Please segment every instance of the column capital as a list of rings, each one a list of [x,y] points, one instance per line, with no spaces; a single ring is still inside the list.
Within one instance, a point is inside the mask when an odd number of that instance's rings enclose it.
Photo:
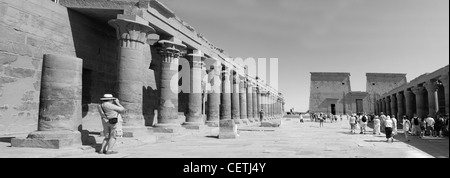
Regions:
[[[137,48],[139,45],[137,44],[143,44],[147,41],[148,35],[152,34],[156,32],[154,28],[150,27],[148,24],[144,24],[136,21],[125,19],[113,19],[109,21],[108,20],[108,24],[116,29],[117,37],[117,39],[121,41],[120,42],[121,47]]]
[[[396,94],[397,99],[402,98],[403,98],[403,94],[399,92],[397,93]]]
[[[428,92],[435,92],[438,88],[437,82],[435,81],[429,81],[425,83],[424,86]]]
[[[412,88],[411,87],[411,91],[416,95],[420,95],[424,93],[425,91],[425,87],[421,86],[416,86]]]
[[[194,50],[193,52],[186,55],[186,58],[188,58],[190,63],[191,63],[191,68],[201,68],[205,65],[203,61],[206,59],[206,58],[201,50]]]
[[[449,75],[443,75],[438,79],[442,82],[443,86],[447,88],[449,85]]]
[[[172,38],[168,40],[162,40],[158,41],[158,43],[160,46],[158,47],[158,51],[162,56],[163,54],[163,58],[176,58],[177,58],[184,54],[183,53],[182,50],[186,49],[186,45],[182,44],[181,40],[180,40],[176,38]],[[163,62],[167,62],[171,63],[173,61],[171,60],[165,60],[163,59]]]

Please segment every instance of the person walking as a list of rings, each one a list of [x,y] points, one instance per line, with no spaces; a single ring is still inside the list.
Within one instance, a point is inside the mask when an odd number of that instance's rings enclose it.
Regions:
[[[263,109],[262,108],[259,112],[260,120],[261,124],[263,122],[264,116],[265,113]]]
[[[380,124],[381,122],[380,127],[381,127],[380,131],[383,130],[384,131],[385,130],[384,126],[385,128],[385,123],[383,122],[385,122],[387,118],[386,115],[385,116],[383,112],[380,113],[380,119],[379,117],[380,121]]]
[[[407,116],[403,116],[403,122],[402,127],[403,125],[403,130],[405,137],[406,141],[408,142],[411,140],[408,137],[411,127],[411,123],[408,119]]]
[[[397,129],[397,118],[396,120],[395,115],[392,115],[391,119],[393,123],[393,127],[392,138],[393,140],[395,135],[396,136],[398,132]]]
[[[304,123],[303,117],[301,113],[299,114],[300,122],[300,123]]]
[[[426,119],[426,125],[427,135],[434,136],[432,137],[436,136],[434,130],[435,120],[431,117],[430,113]]]
[[[367,113],[363,113],[362,117],[361,115],[360,126],[360,134],[366,134],[366,128],[368,120],[368,118],[366,114]]]
[[[381,135],[380,129],[381,125],[381,120],[380,122],[379,116],[375,116],[374,123],[374,130],[373,134],[380,135]]]
[[[386,138],[387,139],[386,142],[389,142],[390,139],[392,143],[393,142],[394,142],[392,135],[393,127],[393,122],[389,116],[387,116],[385,123],[384,121],[385,126],[385,130]]]
[[[349,122],[351,129],[351,133],[354,134],[356,129],[356,116],[357,118],[356,114],[354,114],[349,118]]]
[[[102,143],[99,153],[102,154],[114,154],[119,153],[116,151],[112,151],[118,135],[117,130],[119,120],[122,120],[120,114],[126,110],[120,103],[118,99],[114,97],[110,94],[106,94],[100,99],[102,102],[102,104],[98,105],[98,110],[101,116],[102,123],[103,127],[103,130],[105,137]]]
[[[412,135],[415,136],[420,136],[420,121],[418,117],[417,118],[417,114],[414,114],[411,122],[412,122]]]
[[[426,126],[427,122],[426,124],[426,119],[424,118],[419,118],[420,122],[420,133],[419,137],[422,138],[425,136]]]
[[[444,124],[444,120],[442,116],[439,113],[436,118],[437,118],[435,123],[435,127],[434,128],[436,133],[434,134],[438,137],[442,137],[442,132]]]
[[[318,118],[319,120],[319,127],[323,127],[323,124],[326,116],[321,113]]]

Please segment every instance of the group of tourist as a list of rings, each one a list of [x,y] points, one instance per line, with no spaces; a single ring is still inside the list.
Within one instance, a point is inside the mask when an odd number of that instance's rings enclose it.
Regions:
[[[394,140],[394,136],[397,135],[397,125],[400,124],[403,126],[403,130],[405,137],[406,141],[410,142],[409,135],[416,136],[422,138],[425,136],[439,137],[443,137],[445,132],[448,134],[449,121],[448,114],[444,116],[440,114],[437,114],[436,121],[430,114],[425,118],[419,118],[416,113],[411,119],[406,116],[402,116],[402,123],[398,123],[398,122],[394,115],[390,116],[386,116],[382,111],[379,116],[375,116],[374,121],[374,134],[380,135],[380,127],[385,131],[387,142],[391,141],[392,143]]]
[[[323,126],[323,123],[329,121],[330,123],[337,122],[340,117],[341,122],[342,120],[342,115],[339,116],[339,117],[336,115],[330,114],[318,113],[314,113],[312,114],[311,115],[311,120],[314,122],[320,122],[320,126]]]
[[[355,134],[358,127],[359,127],[360,131],[360,134],[366,134],[366,128],[368,121],[369,123],[370,116],[365,113],[353,113],[353,114],[349,116],[348,114],[347,118],[348,118],[351,130],[350,133]]]

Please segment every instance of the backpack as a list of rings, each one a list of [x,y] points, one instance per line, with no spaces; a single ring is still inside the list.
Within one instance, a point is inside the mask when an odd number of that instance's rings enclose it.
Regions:
[[[414,125],[419,125],[419,121],[418,118],[415,118],[413,119]]]
[[[367,121],[367,117],[364,115],[362,118],[362,122],[366,122]]]

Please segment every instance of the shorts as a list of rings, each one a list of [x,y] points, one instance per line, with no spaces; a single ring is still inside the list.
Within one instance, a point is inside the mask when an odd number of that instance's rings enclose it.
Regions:
[[[103,132],[105,136],[105,139],[109,139],[110,137],[115,138],[117,137],[117,133],[116,129],[117,127],[116,125],[118,124],[111,124],[107,122],[103,123]]]

